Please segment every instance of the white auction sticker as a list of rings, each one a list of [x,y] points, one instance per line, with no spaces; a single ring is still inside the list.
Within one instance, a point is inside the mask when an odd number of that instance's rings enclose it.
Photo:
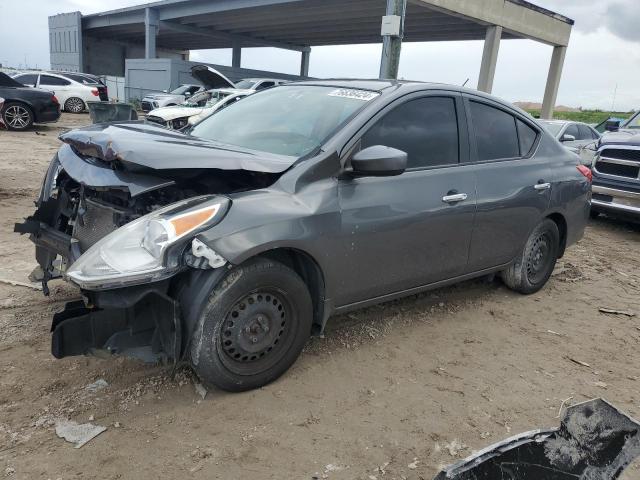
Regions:
[[[341,88],[331,91],[328,95],[330,96],[356,99],[364,101],[369,101],[377,97],[379,93],[368,91],[356,89]]]

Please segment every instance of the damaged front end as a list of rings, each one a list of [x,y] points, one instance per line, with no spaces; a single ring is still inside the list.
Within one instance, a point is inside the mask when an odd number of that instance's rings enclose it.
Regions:
[[[640,424],[604,400],[596,399],[569,407],[558,429],[533,431],[518,435],[484,449],[462,461],[445,469],[436,476],[435,480],[614,480],[640,455]]]
[[[161,358],[179,361],[185,352],[184,329],[192,329],[197,317],[195,297],[218,281],[225,271],[226,260],[197,238],[198,234],[212,228],[224,218],[231,204],[228,194],[268,186],[278,177],[275,171],[249,171],[237,167],[244,159],[249,164],[254,160],[242,152],[220,151],[203,142],[178,134],[168,136],[142,125],[96,126],[66,134],[60,138],[65,142],[50,164],[33,215],[14,227],[15,232],[29,235],[36,247],[36,254],[45,295],[49,294],[48,281],[62,275],[81,289],[84,301],[70,303],[52,319],[52,354],[58,358],[104,351],[135,356],[152,362]],[[176,160],[190,153],[189,160]],[[112,133],[118,129],[118,143]]]

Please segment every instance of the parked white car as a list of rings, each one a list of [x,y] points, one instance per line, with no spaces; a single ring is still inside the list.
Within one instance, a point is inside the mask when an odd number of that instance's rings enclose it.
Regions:
[[[198,93],[194,95],[182,105],[164,107],[153,110],[147,114],[146,121],[172,129],[177,130],[184,128],[188,125],[193,125],[201,120],[247,96],[253,94],[254,90],[222,89],[216,89]]]
[[[84,112],[87,107],[87,102],[92,101],[108,101],[108,94],[107,87],[102,84],[99,80],[91,81],[89,76],[78,74],[76,79],[69,74],[65,73],[43,72],[26,72],[15,75],[13,79],[26,86],[43,89],[54,93],[64,111],[74,113]]]

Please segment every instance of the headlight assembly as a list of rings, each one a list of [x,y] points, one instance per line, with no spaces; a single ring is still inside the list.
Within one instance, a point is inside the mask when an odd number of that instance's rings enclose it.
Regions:
[[[126,224],[103,238],[86,251],[65,273],[68,278],[82,288],[87,290],[108,289],[160,280],[172,275],[180,268],[179,255],[175,254],[173,247],[181,246],[199,232],[218,223],[225,215],[230,200],[222,197],[205,196],[191,199],[173,204]]]

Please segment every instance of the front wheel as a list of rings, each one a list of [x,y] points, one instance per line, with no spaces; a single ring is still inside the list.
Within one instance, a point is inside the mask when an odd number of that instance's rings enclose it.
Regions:
[[[559,250],[560,239],[558,227],[555,222],[549,219],[544,219],[533,231],[527,240],[523,251],[510,267],[503,271],[501,275],[504,282],[509,288],[524,294],[529,294],[537,292],[545,285],[552,273],[556,263]]]
[[[213,289],[202,312],[191,342],[191,363],[198,377],[207,385],[213,385],[228,391],[242,391],[257,388],[273,381],[285,372],[298,357],[311,333],[312,319],[312,302],[306,284],[295,272],[280,263],[265,259],[258,259],[235,268]]]

